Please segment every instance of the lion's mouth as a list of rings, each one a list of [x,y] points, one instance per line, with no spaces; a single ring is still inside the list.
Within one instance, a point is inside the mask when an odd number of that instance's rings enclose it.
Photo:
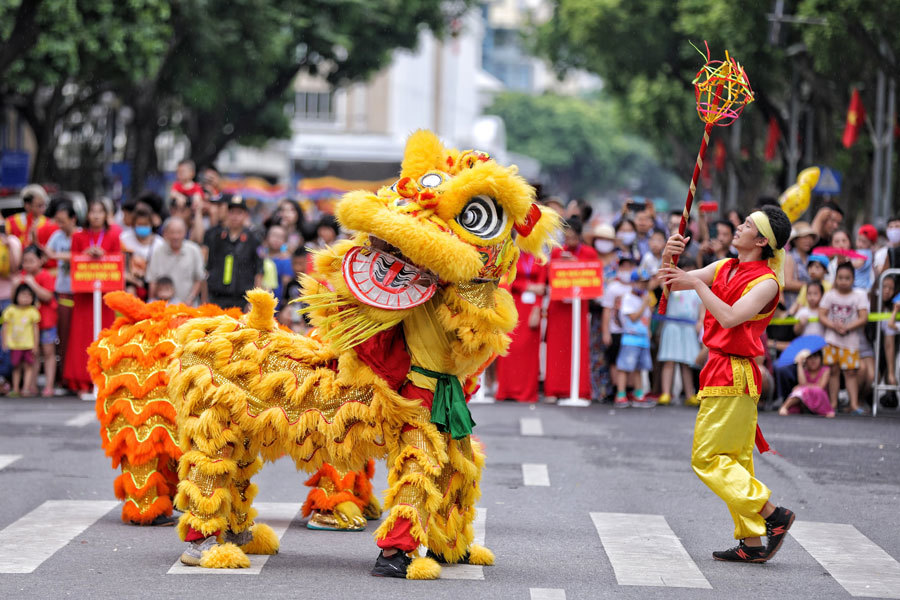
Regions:
[[[365,304],[378,308],[390,310],[399,310],[412,308],[428,301],[436,291],[438,277],[431,272],[414,264],[398,248],[374,236],[369,236],[369,245],[364,247],[355,247],[346,254],[342,263],[343,277],[354,297]]]

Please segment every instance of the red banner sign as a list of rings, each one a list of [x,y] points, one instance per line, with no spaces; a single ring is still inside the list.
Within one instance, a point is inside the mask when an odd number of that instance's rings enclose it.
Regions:
[[[121,254],[105,256],[101,258],[96,258],[86,255],[72,255],[71,264],[71,271],[72,289],[73,293],[91,292],[98,290],[104,293],[124,289],[124,259]]]
[[[577,298],[585,299],[598,298],[603,294],[602,279],[603,261],[572,261],[560,260],[549,263],[549,275],[551,290],[550,300],[559,300]]]

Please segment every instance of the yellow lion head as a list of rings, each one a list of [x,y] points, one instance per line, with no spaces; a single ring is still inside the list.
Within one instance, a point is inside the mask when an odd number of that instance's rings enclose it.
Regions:
[[[500,166],[484,152],[446,149],[434,134],[428,131],[417,131],[408,139],[399,180],[375,193],[361,191],[349,193],[337,204],[336,214],[342,225],[358,233],[354,241],[359,246],[345,261],[344,277],[356,297],[363,302],[382,308],[403,308],[426,301],[436,286],[476,281],[498,280],[515,266],[521,248],[543,258],[543,250],[558,222],[554,212],[541,209],[535,202],[534,190],[517,172],[517,168]]]

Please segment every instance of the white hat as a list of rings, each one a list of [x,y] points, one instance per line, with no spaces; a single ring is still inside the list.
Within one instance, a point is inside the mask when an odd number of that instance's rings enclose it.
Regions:
[[[29,184],[22,188],[20,195],[23,199],[27,196],[31,196],[33,197],[38,196],[42,198],[45,202],[49,202],[49,196],[45,190],[41,185],[37,184]]]

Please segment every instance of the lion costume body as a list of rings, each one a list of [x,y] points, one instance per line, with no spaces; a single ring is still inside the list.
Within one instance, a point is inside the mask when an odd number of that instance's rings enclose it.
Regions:
[[[543,250],[560,222],[555,214],[534,204],[534,190],[511,168],[502,167],[483,153],[445,149],[433,134],[421,130],[409,137],[398,182],[375,193],[351,192],[337,204],[337,219],[356,235],[316,254],[316,278],[304,277],[302,298],[316,331],[307,338],[280,329],[272,316],[276,301],[266,291],[249,291],[250,312],[242,318],[226,315],[191,318],[173,332],[175,350],[168,369],[168,394],[176,409],[181,452],[176,505],[185,511],[178,525],[179,536],[202,550],[201,567],[248,567],[247,553],[274,553],[279,541],[264,524],[254,524],[253,499],[258,491],[251,479],[265,461],[289,455],[300,469],[312,472],[331,464],[340,474],[365,469],[369,459],[387,458],[389,471],[386,507],[389,513],[375,533],[379,547],[413,554],[423,544],[431,556],[414,558],[404,573],[410,580],[439,577],[438,561],[492,564],[491,551],[472,544],[475,509],[484,459],[480,445],[470,437],[473,423],[465,402],[481,369],[507,348],[517,317],[512,297],[497,285],[504,273],[512,277],[520,249],[544,258]]]

